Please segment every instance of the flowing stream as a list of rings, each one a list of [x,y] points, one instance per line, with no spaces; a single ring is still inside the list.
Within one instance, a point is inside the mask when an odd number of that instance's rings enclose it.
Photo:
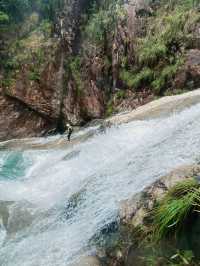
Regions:
[[[161,176],[180,165],[198,162],[200,157],[200,105],[196,105],[177,114],[173,114],[169,117],[145,121],[136,121],[107,129],[105,133],[98,133],[86,141],[66,149],[26,150],[0,150],[0,266],[65,266],[79,258],[81,254],[90,254],[96,251],[90,240],[108,224],[117,219],[120,201],[130,197]],[[48,139],[43,139],[46,144]]]

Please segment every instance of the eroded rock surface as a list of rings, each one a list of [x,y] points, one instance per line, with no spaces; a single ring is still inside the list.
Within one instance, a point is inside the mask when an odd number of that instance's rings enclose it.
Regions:
[[[119,238],[118,243],[114,248],[106,249],[105,253],[106,261],[106,265],[113,266],[113,265],[118,266],[145,266],[149,265],[147,261],[144,260],[145,255],[147,255],[143,249],[144,244],[142,247],[138,242],[142,241],[145,236],[140,233],[140,228],[144,233],[144,231],[148,232],[151,219],[151,213],[157,201],[161,200],[174,185],[189,178],[195,178],[199,181],[200,173],[200,167],[199,163],[194,165],[186,165],[178,168],[173,171],[167,175],[161,178],[145,189],[131,198],[121,203],[120,214]],[[158,256],[157,260],[162,259],[155,265],[166,265],[166,260],[164,260]],[[169,243],[165,243],[167,250],[170,246]],[[161,248],[159,243],[158,248]]]
[[[163,177],[157,181],[140,193],[133,197],[133,198],[123,202],[121,206],[120,215],[122,223],[131,223],[132,226],[136,227],[139,225],[145,225],[144,219],[148,216],[150,211],[154,208],[155,202],[162,199],[168,191],[170,189],[179,182],[184,180],[188,178],[194,177],[199,178],[200,174],[200,165],[195,165],[183,166],[174,170],[170,174]]]

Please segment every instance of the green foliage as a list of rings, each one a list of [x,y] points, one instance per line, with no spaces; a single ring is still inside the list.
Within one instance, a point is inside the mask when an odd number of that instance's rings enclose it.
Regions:
[[[154,218],[153,225],[154,229],[153,230],[153,235],[156,241],[158,241],[162,239],[166,236],[171,232],[176,233],[181,227],[184,223],[186,219],[190,216],[192,212],[199,209],[200,205],[200,189],[198,184],[196,180],[192,179],[185,180],[187,181],[179,183],[171,189],[168,193],[155,209],[153,213]]]
[[[61,8],[63,0],[1,0],[0,3],[0,23],[1,23],[3,19],[3,22],[17,23],[24,20],[27,16],[31,14],[31,12],[36,11],[40,13],[42,17],[46,19],[53,20],[54,18],[55,13]]]
[[[159,59],[164,59],[167,53],[167,48],[162,39],[158,38],[147,38],[143,40],[143,44],[142,45],[139,49],[138,52],[139,56],[138,57],[139,63],[142,65],[148,65],[152,66],[153,65],[159,61]]]
[[[10,19],[10,22],[17,22],[22,21],[26,13],[30,11],[30,1],[28,0],[14,0],[16,1],[10,0],[1,0],[0,3],[0,11],[1,11],[7,14],[7,15]]]
[[[161,70],[161,72],[159,71],[155,77],[154,81],[151,84],[152,87],[155,94],[157,95],[161,94],[162,90],[166,87],[166,85],[170,83],[177,72],[178,69],[182,61],[180,59],[176,64],[172,65],[168,65]]]
[[[0,80],[0,86],[4,87],[5,88],[9,88],[13,85],[14,81],[12,78],[8,77],[6,78],[5,78],[2,80]]]
[[[94,5],[91,11],[90,10],[91,15],[88,22],[86,27],[85,28],[85,34],[90,41],[98,44],[103,42],[106,38],[106,35],[109,34],[109,35],[113,33],[114,27],[118,18],[124,15],[123,13],[123,9],[121,8],[120,3],[122,1],[116,0],[118,1],[110,1],[112,0],[107,1],[103,0],[99,8],[97,5]]]
[[[163,15],[159,14],[158,19],[155,20],[155,24],[152,22],[154,26],[152,28],[146,38],[145,38],[139,43],[138,52],[138,60],[141,65],[148,65],[153,66],[161,61],[167,61],[169,55],[175,56],[175,54],[181,47],[185,45],[185,36],[184,27],[188,19],[188,14],[181,11],[177,7],[177,9],[173,11],[170,15],[163,14]]]
[[[9,22],[9,16],[5,13],[2,11],[0,11],[0,25],[3,24],[5,24]]]
[[[182,10],[187,11],[188,9],[195,8],[198,6],[199,2],[199,0],[161,0],[160,3],[160,5],[164,5],[167,6],[168,9],[173,10],[177,5]]]
[[[81,74],[81,58],[78,56],[71,58],[69,64],[70,71],[76,83],[77,87],[77,92],[79,95],[82,91],[84,87],[84,86]]]
[[[106,116],[111,116],[114,112],[114,108],[113,103],[114,102],[110,101],[107,106],[106,111]]]
[[[40,74],[38,70],[34,69],[35,70],[30,71],[28,75],[28,78],[29,80],[39,82],[40,80]]]
[[[192,34],[193,34],[195,25],[200,21],[200,14],[194,9],[192,9],[192,1],[170,1],[172,5],[170,5],[170,13],[168,10],[169,1],[160,1],[160,8],[155,12],[154,17],[150,18],[147,27],[147,34],[145,37],[137,39],[137,44],[135,53],[137,66],[128,65],[127,63],[121,63],[120,79],[129,87],[137,89],[144,87],[151,88],[153,93],[157,95],[163,95],[172,85],[173,79],[183,62],[184,53],[187,47],[192,47],[191,39],[193,40]]]
[[[132,88],[137,89],[143,85],[147,84],[145,83],[149,83],[153,80],[154,76],[154,72],[150,69],[151,68],[145,67],[139,73],[135,74],[128,71],[124,70],[120,73],[120,77],[125,83],[128,87]]]
[[[182,265],[194,265],[193,263],[194,255],[192,251],[190,250],[184,250],[182,251],[178,250],[176,254],[175,254],[170,258],[172,262],[173,262],[181,266]],[[175,266],[175,264],[173,264],[169,263],[173,266],[173,265]]]
[[[196,260],[194,260],[195,258],[193,253],[192,250],[177,250],[176,253],[171,256],[160,256],[159,251],[157,255],[156,249],[152,251],[149,251],[149,255],[148,253],[143,256],[142,255],[143,260],[143,264],[142,265],[154,266],[158,266],[158,262],[159,260],[160,262],[159,266],[160,265],[171,266],[182,266],[187,265],[191,266],[200,265],[193,262]]]
[[[124,90],[119,90],[116,94],[116,98],[119,100],[125,99],[126,94]]]
[[[48,20],[43,20],[40,25],[40,29],[43,33],[46,38],[47,38],[51,36],[52,28],[52,23]]]

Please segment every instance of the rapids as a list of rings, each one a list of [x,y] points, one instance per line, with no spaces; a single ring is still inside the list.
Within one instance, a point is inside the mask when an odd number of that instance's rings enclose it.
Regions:
[[[114,126],[101,133],[97,133],[83,142],[65,149],[61,148],[48,149],[48,142],[52,138],[46,138],[38,140],[47,144],[47,149],[0,149],[0,266],[65,266],[78,259],[81,254],[95,254],[95,246],[91,245],[90,239],[109,224],[117,219],[120,201],[128,198],[174,168],[184,164],[199,162],[200,156],[200,103],[179,113],[172,114],[168,117],[131,122],[118,126]],[[74,197],[74,204],[70,203]]]

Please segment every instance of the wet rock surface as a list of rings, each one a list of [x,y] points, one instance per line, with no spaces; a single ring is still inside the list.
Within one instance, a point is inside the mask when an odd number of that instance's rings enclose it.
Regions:
[[[123,223],[131,223],[135,227],[139,225],[145,225],[145,219],[149,214],[149,212],[154,208],[155,202],[162,199],[165,195],[169,189],[170,189],[179,182],[184,180],[188,178],[194,177],[199,178],[200,174],[200,165],[193,165],[191,166],[184,166],[177,169],[171,172],[170,174],[163,177],[148,187],[141,193],[126,201],[122,203],[121,207],[120,216]]]
[[[106,249],[104,259],[107,265],[111,266],[112,265],[119,266],[123,265],[128,266],[138,266],[140,265],[145,266],[149,264],[144,261],[145,252],[150,252],[142,250],[144,249],[137,243],[143,240],[144,236],[140,235],[140,227],[143,231],[148,230],[151,213],[156,203],[164,197],[170,189],[179,182],[192,178],[199,180],[200,172],[200,167],[199,163],[194,165],[186,165],[176,169],[167,175],[161,178],[145,189],[131,198],[122,202],[121,204],[120,213],[119,238],[117,244],[114,248],[110,248]],[[192,246],[196,251],[198,246],[196,240],[199,233],[198,227],[199,219],[195,219],[191,230],[189,229],[181,240],[182,244],[186,249]],[[158,250],[163,249],[169,252],[172,247],[172,243],[166,241],[166,242],[158,244]],[[157,265],[166,265],[166,261],[158,257],[156,261],[160,260]]]

